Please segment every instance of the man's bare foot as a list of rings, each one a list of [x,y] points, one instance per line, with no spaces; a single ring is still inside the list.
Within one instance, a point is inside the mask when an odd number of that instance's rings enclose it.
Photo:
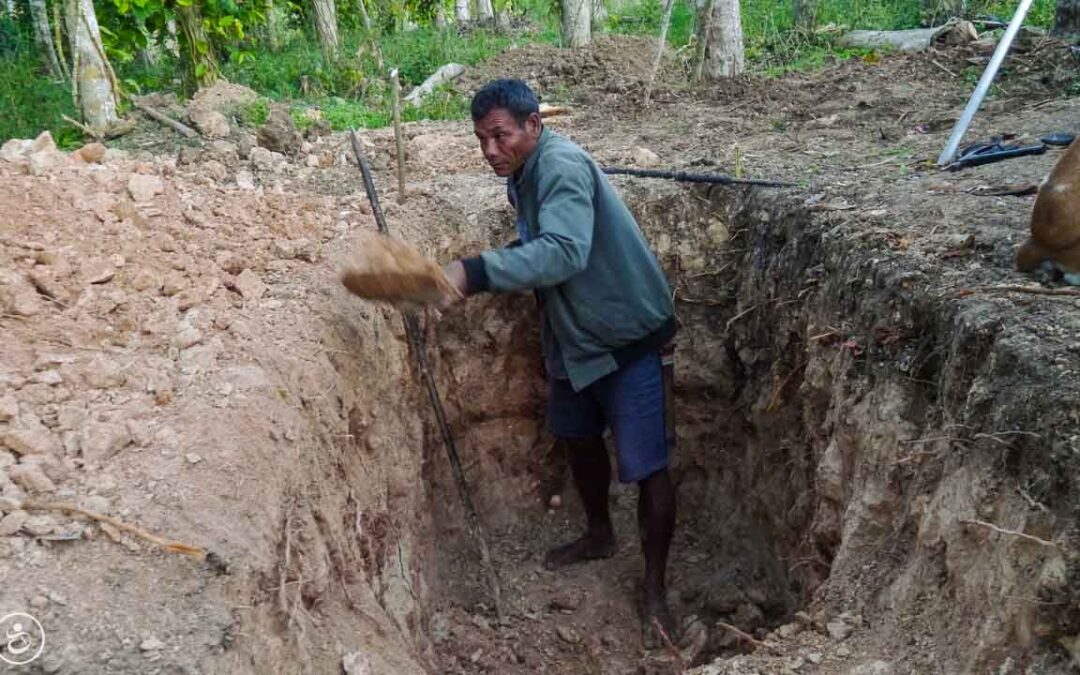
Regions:
[[[645,648],[650,650],[666,647],[668,642],[673,646],[678,647],[681,636],[678,633],[678,626],[662,594],[657,597],[650,598],[647,592],[645,602],[643,616],[643,641]],[[663,630],[662,636],[659,629]]]
[[[547,554],[543,566],[550,571],[566,566],[589,560],[611,558],[615,551],[615,541],[612,533],[602,534],[586,533],[584,536],[568,544],[552,549]]]

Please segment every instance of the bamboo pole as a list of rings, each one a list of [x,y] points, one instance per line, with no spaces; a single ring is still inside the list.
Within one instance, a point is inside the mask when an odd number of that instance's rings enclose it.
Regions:
[[[401,115],[401,86],[397,69],[393,69],[390,76],[391,82],[393,109],[393,122],[397,153],[398,204],[403,204],[406,198],[405,187],[405,151]]]

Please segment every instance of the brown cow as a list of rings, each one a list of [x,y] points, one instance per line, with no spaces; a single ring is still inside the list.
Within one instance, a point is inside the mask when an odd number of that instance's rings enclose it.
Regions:
[[[1047,178],[1040,186],[1033,209],[1030,227],[1031,235],[1019,249],[1016,256],[1016,268],[1022,272],[1030,272],[1040,268],[1063,273],[1065,282],[1074,285],[1080,285],[1080,139],[1074,141],[1060,158]]]

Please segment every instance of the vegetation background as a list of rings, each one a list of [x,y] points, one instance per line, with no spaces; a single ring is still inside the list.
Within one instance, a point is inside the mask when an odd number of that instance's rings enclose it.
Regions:
[[[493,0],[494,21],[462,21],[451,0],[341,0],[336,1],[336,45],[329,50],[318,28],[317,6],[326,0],[97,0],[91,6],[100,27],[101,41],[122,93],[175,92],[182,97],[218,75],[252,88],[268,99],[289,103],[299,124],[309,123],[302,110],[316,105],[334,129],[384,126],[391,121],[390,97],[383,68],[397,67],[406,92],[447,62],[474,65],[517,43],[562,41],[560,0]],[[937,24],[952,14],[1009,20],[1018,3],[1012,0],[741,0],[714,0],[734,3],[740,11],[747,69],[774,77],[787,70],[819,67],[835,59],[867,57],[866,51],[840,49],[834,41],[843,28],[902,29]],[[67,74],[72,61],[61,15],[67,4],[91,0],[0,0],[0,138],[31,137],[48,128],[61,146],[77,145],[83,133],[64,119],[80,117]],[[600,0],[593,22],[593,32],[658,35],[664,9],[663,0]],[[674,50],[693,49],[700,10],[691,0],[674,0],[667,40]],[[466,101],[444,88],[418,108],[404,107],[405,120],[461,118],[466,115]],[[49,20],[61,71],[43,55],[41,37],[34,32],[42,10]],[[1049,29],[1055,21],[1055,0],[1036,0],[1026,24]],[[265,100],[244,111],[251,124],[259,124],[269,112]],[[194,33],[184,29],[192,11],[195,15]]]

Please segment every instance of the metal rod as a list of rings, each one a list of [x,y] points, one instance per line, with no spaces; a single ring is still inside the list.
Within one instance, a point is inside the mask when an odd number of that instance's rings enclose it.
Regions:
[[[714,173],[699,173],[674,170],[641,169],[618,167],[600,167],[605,174],[626,175],[641,177],[667,179],[685,182],[720,184],[734,184],[751,185],[763,187],[796,187],[794,183],[767,180],[735,178],[724,174]]]
[[[440,396],[432,376],[422,331],[416,316],[405,312],[403,317],[408,340],[417,360],[421,378],[433,409],[448,455],[456,485],[465,509],[470,531],[476,540],[480,550],[481,560],[491,588],[496,616],[502,619],[501,590],[489,549],[466,479]],[[389,235],[389,230],[380,206],[371,170],[356,133],[351,131],[351,143],[362,175],[365,188],[379,231],[384,235]]]
[[[937,162],[938,166],[944,166],[952,162],[956,155],[961,140],[996,76],[997,72],[1009,49],[1034,0],[1021,0],[1019,5],[1009,25],[999,43],[979,82],[971,96],[961,116],[954,127],[952,134]]]

